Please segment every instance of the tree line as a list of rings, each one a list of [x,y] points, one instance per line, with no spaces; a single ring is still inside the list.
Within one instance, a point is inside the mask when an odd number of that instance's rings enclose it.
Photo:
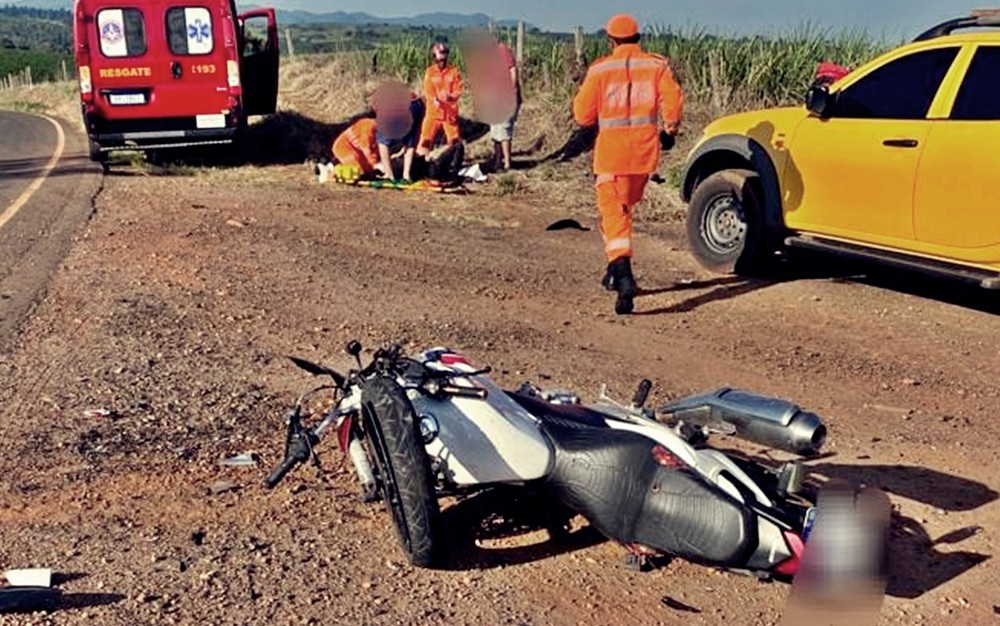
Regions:
[[[0,49],[6,50],[39,51],[67,54],[72,52],[72,12],[62,9],[45,9],[29,7],[1,6],[0,11]]]

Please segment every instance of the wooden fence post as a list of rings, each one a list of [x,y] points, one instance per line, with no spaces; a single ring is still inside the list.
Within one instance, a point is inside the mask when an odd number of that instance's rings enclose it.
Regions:
[[[575,26],[574,31],[575,61],[578,67],[582,67],[584,63],[583,52],[584,39],[583,34],[583,26]]]
[[[31,66],[30,65],[25,68],[26,74],[26,78],[27,86],[29,87],[33,87],[31,68]]]
[[[67,65],[64,58],[61,62],[62,75],[64,83],[69,81]]]
[[[525,23],[519,20],[517,28],[516,53],[516,60],[519,67],[524,61],[525,25]]]
[[[286,28],[285,30],[287,47],[288,51],[289,57],[294,59],[295,55],[292,33],[292,28]]]

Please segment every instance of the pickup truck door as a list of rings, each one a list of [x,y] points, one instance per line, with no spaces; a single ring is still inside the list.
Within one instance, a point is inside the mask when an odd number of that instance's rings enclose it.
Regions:
[[[795,229],[889,244],[913,240],[913,187],[922,151],[932,123],[927,116],[943,81],[958,53],[959,46],[952,45],[904,53],[857,77],[835,93],[832,111],[824,118],[812,116],[802,121],[792,136],[783,180],[785,219],[788,226]]]
[[[1000,210],[996,200],[997,190],[1000,185],[1000,171],[996,168],[1000,162],[1000,46],[983,44],[976,48],[947,118],[935,121],[930,132],[918,172],[915,190],[914,215],[917,239],[921,242],[941,247],[938,253],[974,262],[991,262],[1000,260]]]

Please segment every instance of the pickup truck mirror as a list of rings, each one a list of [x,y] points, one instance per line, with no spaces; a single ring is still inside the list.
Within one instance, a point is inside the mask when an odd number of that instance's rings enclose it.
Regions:
[[[829,91],[828,86],[820,84],[814,84],[807,92],[805,100],[805,104],[808,110],[813,114],[821,118],[825,118],[829,116],[832,111],[835,98]]]

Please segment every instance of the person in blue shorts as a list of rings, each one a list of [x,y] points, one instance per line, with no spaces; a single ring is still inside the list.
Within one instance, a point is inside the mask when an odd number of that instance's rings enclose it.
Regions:
[[[409,130],[402,138],[394,139],[386,136],[379,130],[376,134],[376,138],[382,170],[384,177],[395,180],[395,172],[393,166],[393,161],[401,157],[402,163],[402,180],[407,181],[413,180],[413,164],[425,111],[424,102],[415,94],[411,94],[410,115],[412,119]]]

